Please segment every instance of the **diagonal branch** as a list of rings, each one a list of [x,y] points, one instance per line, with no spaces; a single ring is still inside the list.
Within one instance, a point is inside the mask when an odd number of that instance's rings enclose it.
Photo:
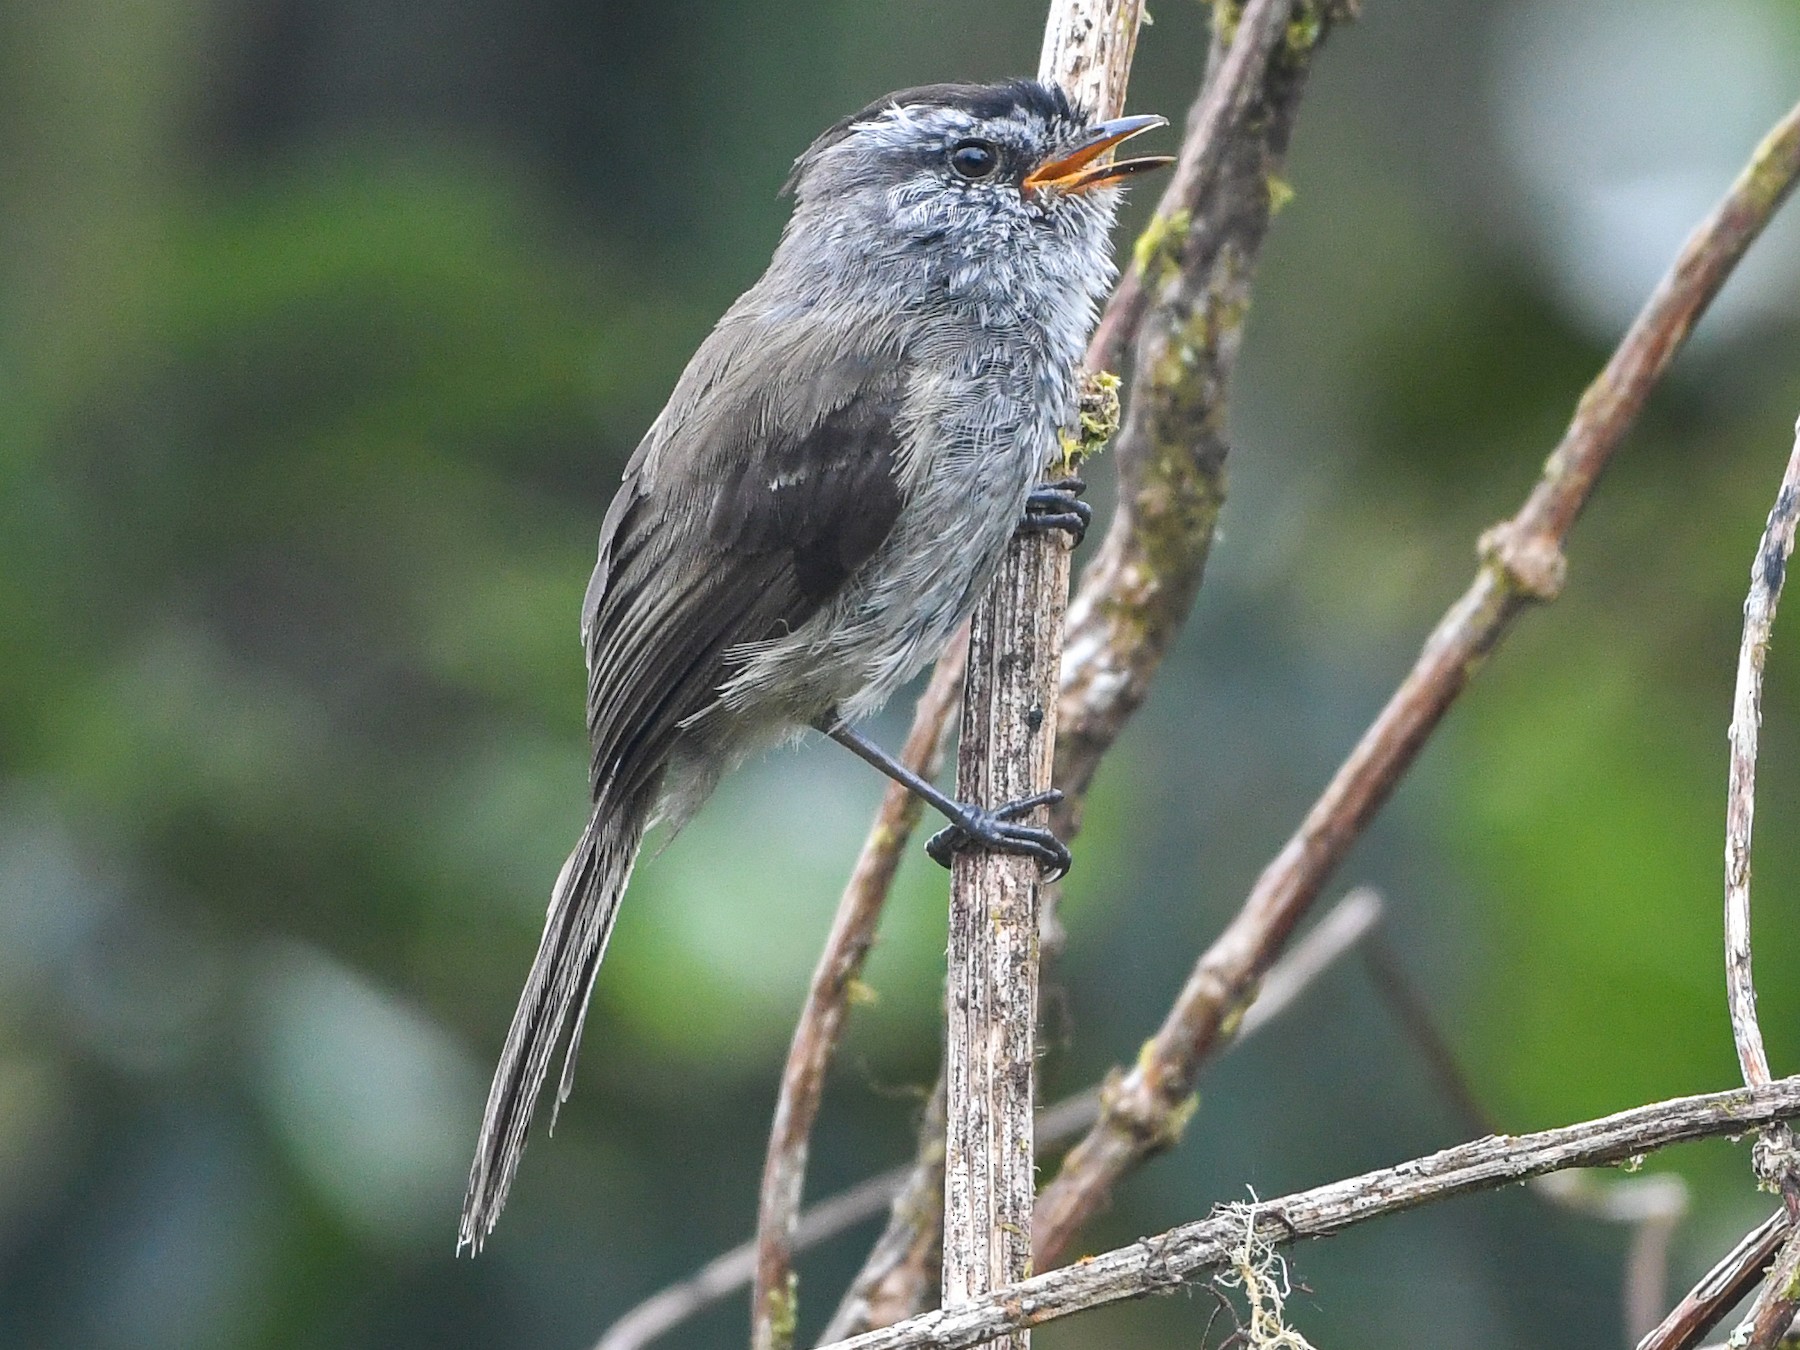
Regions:
[[[1439,622],[1413,667],[1288,842],[1261,874],[1241,911],[1198,962],[1164,1022],[1130,1069],[1113,1073],[1102,1119],[1070,1155],[1040,1199],[1034,1245],[1040,1269],[1057,1259],[1127,1170],[1173,1141],[1203,1061],[1219,1046],[1250,990],[1482,663],[1529,605],[1554,599],[1564,578],[1563,542],[1613,454],[1703,310],[1800,177],[1800,106],[1777,124],[1711,215],[1699,226],[1580,403],[1541,478],[1516,516],[1488,531],[1480,543],[1481,564],[1473,583]]]
[[[1742,1238],[1692,1289],[1658,1325],[1638,1342],[1635,1350],[1689,1350],[1755,1287],[1774,1259],[1792,1225],[1785,1208],[1780,1208]]]
[[[1276,203],[1274,195],[1313,59],[1332,26],[1355,13],[1348,0],[1251,0],[1234,29],[1214,34],[1207,81],[1188,117],[1174,176],[1087,353],[1089,369],[1116,369],[1129,339],[1137,342],[1126,420],[1112,450],[1119,481],[1118,510],[1070,606],[1062,674],[1055,783],[1070,795],[1053,822],[1066,835],[1078,827],[1080,803],[1100,761],[1142,703],[1199,590],[1225,493],[1225,410],[1260,257]]]
[[[1800,1244],[1791,1236],[1781,1248],[1769,1270],[1762,1289],[1748,1314],[1729,1338],[1728,1345],[1733,1350],[1773,1350],[1785,1342],[1794,1325],[1800,1295]]]
[[[1035,1326],[1093,1308],[1181,1288],[1190,1277],[1226,1265],[1243,1246],[1247,1218],[1254,1217],[1254,1238],[1271,1246],[1331,1235],[1357,1224],[1463,1194],[1494,1189],[1563,1169],[1614,1164],[1675,1144],[1710,1137],[1730,1136],[1800,1115],[1800,1076],[1762,1086],[1668,1100],[1573,1125],[1516,1136],[1489,1136],[1421,1158],[1267,1202],[1219,1207],[1208,1217],[947,1308],[837,1344],[830,1350],[964,1350],[1014,1329]]]

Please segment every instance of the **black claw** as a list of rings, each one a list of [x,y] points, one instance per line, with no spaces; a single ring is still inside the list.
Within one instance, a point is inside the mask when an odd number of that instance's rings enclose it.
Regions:
[[[970,844],[970,835],[960,827],[953,825],[942,828],[927,839],[925,847],[928,857],[942,867],[950,869],[954,854]]]
[[[1072,537],[1073,543],[1078,544],[1083,540],[1090,521],[1090,516],[1071,512],[1067,513],[1034,512],[1023,517],[1018,528],[1022,533],[1040,533],[1058,529],[1067,533]]]
[[[1052,806],[1061,802],[1065,794],[1059,789],[1051,788],[1036,794],[1005,803],[993,810],[991,814],[998,820],[1006,821],[1013,820],[1041,806]]]
[[[1024,515],[1019,528],[1027,532],[1041,532],[1053,529],[1063,530],[1071,535],[1075,544],[1080,544],[1092,519],[1092,507],[1078,496],[1085,488],[1085,481],[1071,477],[1040,486],[1029,494]]]
[[[963,805],[964,818],[936,832],[926,843],[927,854],[940,865],[949,869],[955,852],[977,845],[998,851],[1033,857],[1050,869],[1048,879],[1056,881],[1068,873],[1073,859],[1067,847],[1047,828],[1014,823],[1017,818],[1041,806],[1052,805],[1062,800],[1063,792],[1053,789],[988,809]]]

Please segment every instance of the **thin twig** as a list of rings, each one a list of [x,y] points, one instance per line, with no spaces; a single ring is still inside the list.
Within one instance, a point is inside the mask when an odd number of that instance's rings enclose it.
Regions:
[[[1325,973],[1372,932],[1384,913],[1379,895],[1366,887],[1343,896],[1272,968],[1233,1045],[1243,1044],[1287,1010]],[[709,1261],[692,1275],[655,1293],[625,1313],[604,1332],[593,1350],[638,1350],[751,1283],[758,1255],[754,1238]],[[898,1219],[909,1194],[942,1203],[941,1164],[933,1182],[922,1188],[915,1186],[916,1165],[891,1168],[803,1211],[795,1226],[792,1247],[795,1254],[827,1241],[892,1205]],[[1099,1115],[1099,1091],[1089,1088],[1040,1111],[1036,1124],[1036,1147],[1040,1156],[1078,1137]],[[924,1303],[911,1304],[879,1323],[846,1318],[850,1295],[821,1339],[838,1340],[917,1312]],[[927,1101],[920,1136],[935,1140],[940,1160],[943,1136],[941,1083]],[[936,1242],[935,1224],[923,1235],[919,1224],[905,1224],[903,1239]],[[936,1267],[921,1273],[935,1292]]]
[[[1417,989],[1388,942],[1377,938],[1362,949],[1362,961],[1377,994],[1384,1003],[1402,1032],[1424,1060],[1439,1091],[1451,1107],[1462,1129],[1474,1132],[1495,1132],[1498,1124],[1478,1098],[1465,1070],[1422,994]]]
[[[1033,1094],[1038,972],[1038,862],[1031,857],[973,848],[956,855],[950,886],[945,1070],[946,1124],[942,1281],[944,1298],[965,1298],[1017,1279],[1030,1269],[1032,1204],[1035,1191]],[[1056,737],[1056,709],[1072,545],[1066,537],[1037,532],[1018,537],[972,616],[958,755],[957,796],[962,800],[996,804],[1031,797],[1050,788]],[[1121,113],[1144,0],[1052,0],[1037,78],[1060,85],[1090,116],[1106,120]],[[1009,1350],[1028,1350],[1029,1336],[1022,1331],[1008,1337]]]
[[[1320,976],[1354,948],[1371,938],[1385,914],[1385,904],[1377,889],[1361,885],[1344,895],[1268,972],[1241,1022],[1233,1044],[1243,1041],[1284,1013]]]
[[[1730,746],[1725,851],[1725,944],[1726,978],[1731,1025],[1741,1070],[1747,1085],[1769,1082],[1771,1074],[1757,1015],[1752,966],[1750,874],[1757,758],[1765,662],[1800,510],[1800,427],[1797,423],[1795,443],[1755,555],[1744,610],[1744,622],[1728,738]],[[1800,1219],[1800,1197],[1791,1180],[1773,1176],[1765,1179],[1782,1183],[1791,1215]]]
[[[901,784],[890,784],[841,898],[794,1033],[779,1090],[759,1196],[756,1276],[753,1297],[753,1337],[757,1345],[768,1345],[778,1322],[791,1323],[790,1277],[811,1132],[822,1099],[827,1072],[839,1042],[851,1000],[906,845],[920,820],[923,802]],[[959,699],[966,646],[966,631],[945,652],[920,700],[900,758],[929,779],[939,772],[951,713]]]
[[[1800,1114],[1800,1076],[1767,1085],[1658,1102],[1582,1123],[1519,1136],[1490,1136],[1401,1164],[1255,1205],[1255,1240],[1274,1246],[1330,1235],[1363,1222],[1463,1194],[1489,1190],[1562,1169],[1617,1164],[1683,1141],[1733,1135]],[[1218,1208],[1206,1218],[943,1309],[838,1344],[832,1350],[963,1350],[1018,1328],[1035,1326],[1089,1309],[1180,1288],[1194,1275],[1227,1264],[1244,1243],[1246,1206]]]
[[[1689,1350],[1758,1284],[1793,1225],[1784,1207],[1777,1209],[1761,1224],[1744,1236],[1693,1288],[1659,1324],[1639,1341],[1635,1350]]]
[[[1800,106],[1772,130],[1719,205],[1696,231],[1581,402],[1541,478],[1516,516],[1487,532],[1480,543],[1481,565],[1472,585],[1441,619],[1414,666],[1285,846],[1263,872],[1239,914],[1200,959],[1165,1021],[1129,1070],[1117,1071],[1101,1122],[1073,1151],[1039,1200],[1035,1265],[1044,1269],[1069,1247],[1083,1222],[1105,1203],[1120,1175],[1173,1140],[1202,1064],[1218,1044],[1245,996],[1482,663],[1529,605],[1554,599],[1564,579],[1563,542],[1617,447],[1705,307],[1800,176]]]
[[[1800,425],[1797,421],[1794,445],[1751,568],[1728,739],[1730,747],[1726,818],[1724,911],[1726,977],[1730,1022],[1745,1084],[1753,1086],[1770,1081],[1770,1070],[1758,1020],[1752,966],[1750,872],[1759,730],[1766,656],[1800,514]],[[1754,1350],[1768,1350],[1791,1326],[1800,1307],[1800,1237],[1788,1237],[1751,1314],[1733,1338]],[[1764,1130],[1753,1156],[1760,1181],[1782,1193],[1789,1219],[1800,1220],[1800,1175],[1793,1132],[1783,1124]]]

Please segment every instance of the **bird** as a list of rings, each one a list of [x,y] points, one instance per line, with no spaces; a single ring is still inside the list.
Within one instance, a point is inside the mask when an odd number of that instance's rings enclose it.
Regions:
[[[631,458],[604,519],[580,629],[587,667],[591,816],[553,885],[545,926],[487,1098],[457,1244],[478,1253],[503,1208],[556,1046],[567,1038],[555,1108],[567,1100],[596,972],[647,829],[690,820],[728,770],[753,751],[817,728],[918,793],[952,822],[928,846],[938,862],[970,845],[1026,854],[1060,874],[1069,852],[1049,830],[1021,821],[1056,792],[989,807],[955,801],[854,730],[947,645],[993,577],[1017,529],[1082,531],[1090,515],[1076,478],[1039,483],[1064,431],[1075,423],[1081,358],[1101,300],[1116,277],[1110,238],[1124,179],[1171,162],[1166,156],[1112,159],[1114,147],[1167,121],[1152,115],[1093,120],[1056,84],[1019,79],[985,84],[932,84],[891,93],[829,127],[797,158],[783,190],[794,203],[769,267],[705,337]]]

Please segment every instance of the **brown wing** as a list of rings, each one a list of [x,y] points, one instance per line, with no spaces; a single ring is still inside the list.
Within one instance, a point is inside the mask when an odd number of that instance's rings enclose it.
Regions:
[[[702,351],[683,383],[698,379],[703,389],[684,404],[682,388],[635,457],[608,517],[584,626],[589,656],[588,712],[593,792],[634,790],[659,771],[682,721],[709,705],[728,672],[724,655],[734,646],[791,632],[818,611],[887,537],[898,514],[900,364],[891,356],[869,352],[839,354],[795,370],[803,345],[784,363],[780,351],[738,363]]]

